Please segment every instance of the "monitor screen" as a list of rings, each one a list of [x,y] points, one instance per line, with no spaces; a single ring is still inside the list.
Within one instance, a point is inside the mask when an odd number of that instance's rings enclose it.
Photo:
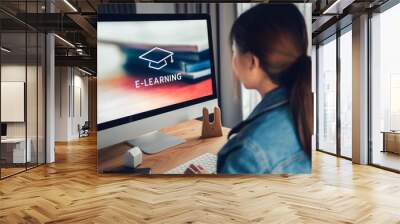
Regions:
[[[1,136],[7,136],[7,124],[5,123],[1,123]]]
[[[216,98],[215,79],[212,53],[210,21],[207,15],[157,15],[145,14],[132,16],[112,15],[99,16],[97,27],[97,59],[97,66],[98,130],[104,129],[152,116]]]

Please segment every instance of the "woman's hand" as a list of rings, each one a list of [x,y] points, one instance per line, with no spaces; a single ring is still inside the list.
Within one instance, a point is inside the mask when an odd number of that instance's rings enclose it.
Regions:
[[[191,164],[185,171],[184,174],[209,174],[209,172],[202,167],[203,166]]]

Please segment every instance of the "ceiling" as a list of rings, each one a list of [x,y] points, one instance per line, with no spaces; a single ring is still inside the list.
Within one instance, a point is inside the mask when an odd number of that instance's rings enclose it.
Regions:
[[[29,31],[54,32],[61,38],[55,38],[56,50],[56,65],[74,65],[88,68],[92,71],[96,71],[96,35],[97,9],[98,5],[106,3],[131,3],[135,1],[127,0],[47,0],[47,6],[45,0],[1,0],[0,5],[0,24],[2,32],[2,45],[12,49],[16,57],[20,54],[25,55],[25,41],[24,33],[27,28]],[[307,2],[312,3],[313,13],[313,25],[312,30],[314,43],[330,35],[330,33],[335,32],[337,21],[347,17],[351,24],[351,16],[356,14],[383,4],[386,0],[297,0],[271,0],[268,2],[277,2],[281,3],[294,2]],[[34,53],[36,48],[35,41],[31,42],[32,37],[28,39],[28,53]],[[342,23],[343,26],[347,24]]]

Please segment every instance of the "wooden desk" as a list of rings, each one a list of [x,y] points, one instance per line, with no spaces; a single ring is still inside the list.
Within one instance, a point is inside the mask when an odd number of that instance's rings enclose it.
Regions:
[[[196,120],[193,120],[184,122],[171,127],[161,129],[162,132],[187,140],[185,143],[167,149],[159,153],[150,155],[144,154],[142,164],[138,167],[148,168],[152,168],[152,174],[161,174],[173,168],[205,153],[210,153],[217,154],[218,152],[227,141],[228,128],[223,128],[223,136],[214,138],[202,139],[199,138],[201,134],[201,122]],[[119,167],[123,165],[123,154],[131,147],[125,143],[121,143],[116,145],[99,150],[98,151],[98,170],[100,173],[101,171]]]
[[[387,132],[382,132],[383,134],[383,148],[382,152],[390,152],[400,154],[400,132],[389,131]]]

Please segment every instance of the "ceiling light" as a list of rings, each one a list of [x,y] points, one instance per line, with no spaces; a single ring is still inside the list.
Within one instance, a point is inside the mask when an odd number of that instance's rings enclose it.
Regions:
[[[349,6],[354,2],[357,0],[337,0],[334,2],[324,10],[322,14],[326,15],[327,14],[342,14],[344,10],[345,9]]]
[[[12,51],[6,48],[2,47],[0,48],[2,52],[3,51],[7,53],[10,53]]]
[[[94,75],[93,74],[85,70],[78,67],[78,71],[79,70],[84,73],[90,76]]]
[[[64,0],[64,3],[68,5],[74,12],[78,12],[78,11],[68,0]]]
[[[335,2],[326,9],[325,9],[323,13],[322,11],[322,14],[326,14],[331,13],[329,12],[337,6],[338,3],[339,5],[340,0],[336,0]]]
[[[74,45],[70,42],[60,36],[56,34],[53,35],[68,45],[73,48],[75,48],[75,45]]]

